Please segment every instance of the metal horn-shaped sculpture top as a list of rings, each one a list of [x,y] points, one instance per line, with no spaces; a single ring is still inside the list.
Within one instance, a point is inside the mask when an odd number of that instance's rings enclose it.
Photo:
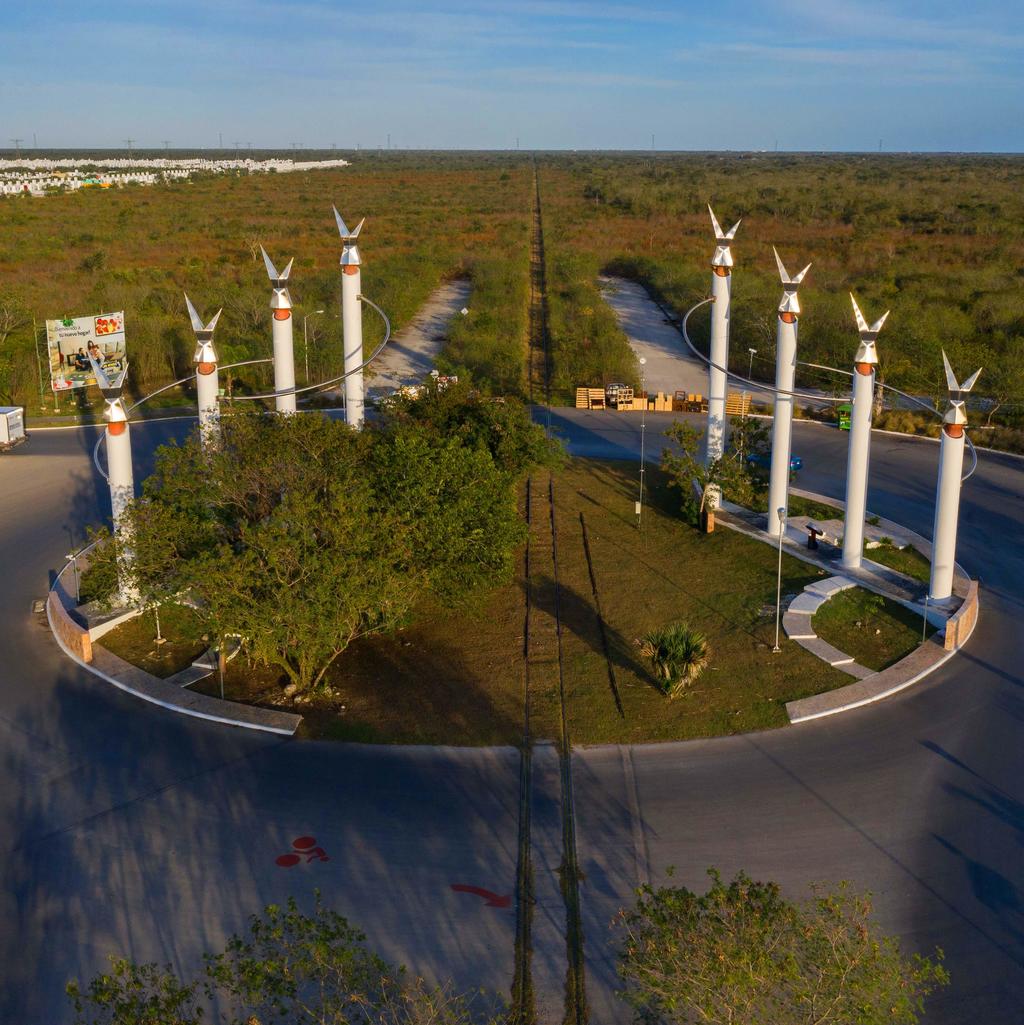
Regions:
[[[194,358],[194,363],[216,363],[217,359],[213,344],[213,333],[222,311],[220,308],[210,321],[205,325],[186,293],[185,299],[197,342]]]
[[[854,360],[855,364],[866,364],[877,365],[878,361],[876,346],[877,337],[889,314],[888,310],[877,320],[869,326],[860,309],[854,296],[850,292],[850,296],[859,332],[860,343]]]
[[[947,385],[950,395],[950,404],[944,416],[944,422],[953,425],[962,426],[967,423],[965,400],[966,395],[971,391],[981,372],[981,367],[963,383],[959,383],[947,357],[943,349],[942,353]]]
[[[357,244],[358,237],[365,221],[365,217],[358,223],[354,230],[349,230],[336,207],[333,209],[343,246],[340,262],[342,266],[352,265],[357,266],[361,264],[360,256]]]
[[[107,420],[112,422],[125,421],[127,417],[121,399],[128,368],[127,359],[117,377],[112,379],[95,358],[90,354],[88,358],[102,394],[107,404],[107,408],[104,415]]]
[[[731,254],[730,245],[734,238],[741,221],[737,221],[728,232],[723,232],[713,210],[709,203],[708,208],[716,238],[716,248],[711,263],[712,267],[724,267],[731,268],[733,264],[733,259]]]
[[[294,259],[292,258],[282,272],[278,272],[265,249],[262,245],[260,248],[274,293],[271,300],[271,309],[292,309],[292,304],[287,285]]]
[[[801,311],[798,296],[798,288],[811,266],[810,263],[792,278],[788,273],[776,249],[773,247],[783,288],[783,295],[778,308],[779,313],[790,313],[794,315],[799,315]]]

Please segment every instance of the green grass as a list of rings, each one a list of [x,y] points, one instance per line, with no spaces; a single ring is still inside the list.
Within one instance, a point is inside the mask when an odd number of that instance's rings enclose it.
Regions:
[[[866,558],[895,570],[921,582],[928,583],[930,579],[931,564],[927,558],[910,545],[903,549],[887,543],[874,548],[866,548],[865,553]]]
[[[787,513],[791,516],[806,516],[816,520],[829,520],[834,519],[843,520],[845,514],[840,508],[790,493]]]
[[[921,617],[895,602],[859,588],[854,588],[841,592],[824,604],[812,618],[812,629],[824,640],[855,659],[857,663],[875,671],[884,669],[911,653],[921,642]]]
[[[570,736],[574,744],[659,741],[743,732],[785,725],[785,702],[845,685],[849,678],[784,638],[782,653],[773,656],[776,550],[723,528],[704,536],[682,521],[663,473],[648,470],[643,532],[637,532],[633,510],[637,484],[634,464],[575,460],[555,474],[558,588]],[[421,609],[413,627],[353,643],[329,673],[328,689],[299,704],[285,698],[278,672],[247,665],[244,653],[228,665],[225,678],[226,697],[303,713],[305,736],[359,742],[478,745],[521,742],[524,680],[523,633],[526,582],[521,569],[513,580],[498,585],[472,609]],[[532,631],[530,662],[532,729],[535,740],[560,737],[554,578],[546,474],[534,477],[531,553]],[[707,636],[711,660],[701,676],[676,699],[665,698],[637,642],[644,634],[681,619]],[[585,518],[612,669],[623,712],[615,704],[583,543],[580,514]],[[823,572],[788,556],[783,559],[783,594],[795,595]],[[219,694],[219,681],[211,678],[196,685],[206,693]]]
[[[210,646],[202,638],[203,629],[192,608],[180,605],[165,605],[160,610],[160,628],[166,643],[156,645],[156,624],[153,612],[147,612],[128,621],[104,636],[101,641],[102,645],[118,656],[154,675],[163,678],[171,676],[188,666]]]

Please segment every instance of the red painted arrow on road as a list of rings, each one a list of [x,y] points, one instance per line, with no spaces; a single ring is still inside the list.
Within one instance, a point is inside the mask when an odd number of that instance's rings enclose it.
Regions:
[[[486,889],[472,885],[462,884],[451,884],[451,888],[454,892],[467,893],[473,894],[485,899],[486,903],[485,906],[502,908],[509,907],[512,899],[510,895],[502,896],[496,894]]]

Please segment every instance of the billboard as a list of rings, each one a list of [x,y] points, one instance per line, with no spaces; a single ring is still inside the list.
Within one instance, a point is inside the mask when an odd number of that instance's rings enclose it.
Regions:
[[[88,317],[47,320],[46,327],[51,386],[54,393],[96,385],[96,379],[88,359],[90,353],[112,378],[117,376],[125,366],[126,357],[124,325],[124,313],[123,311]]]

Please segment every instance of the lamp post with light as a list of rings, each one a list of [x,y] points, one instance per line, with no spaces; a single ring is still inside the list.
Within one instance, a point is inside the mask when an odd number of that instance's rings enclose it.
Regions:
[[[644,494],[645,454],[645,422],[647,402],[645,387],[645,372],[646,358],[640,357],[638,361],[641,369],[641,393],[642,397],[641,414],[641,433],[639,479],[639,496],[636,506],[637,525],[638,531],[641,527]]]
[[[307,323],[310,316],[323,314],[326,311],[323,309],[319,309],[310,314],[305,314],[303,318],[304,363],[305,373],[305,383],[309,385],[308,337]]]
[[[781,600],[782,545],[785,532],[786,507],[780,507],[776,510],[779,523],[778,546],[777,589],[776,614],[775,641],[773,652],[778,654],[781,650],[779,642],[780,638]]]

